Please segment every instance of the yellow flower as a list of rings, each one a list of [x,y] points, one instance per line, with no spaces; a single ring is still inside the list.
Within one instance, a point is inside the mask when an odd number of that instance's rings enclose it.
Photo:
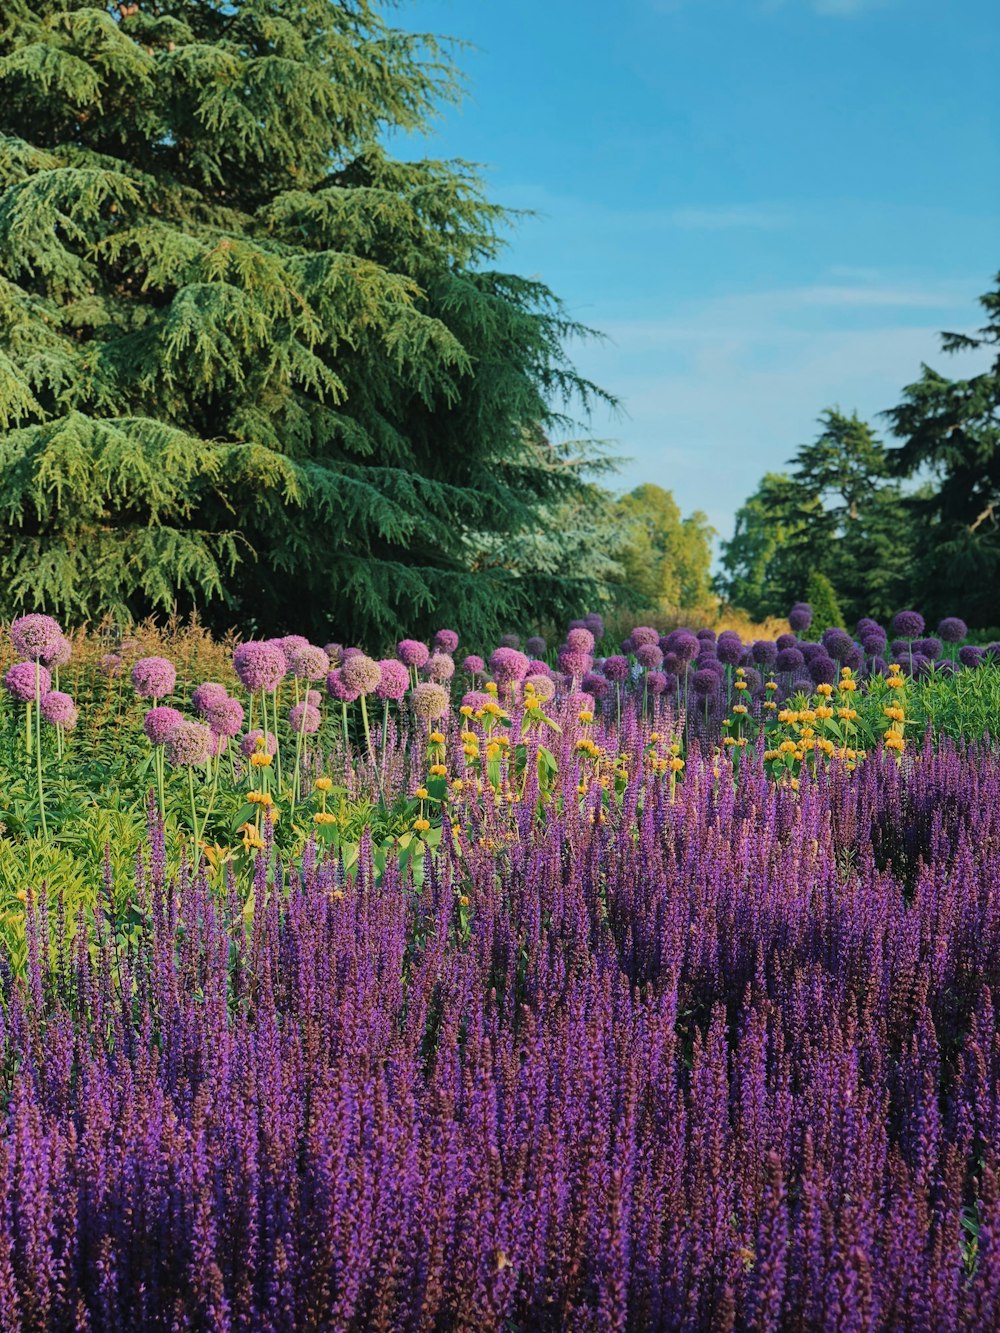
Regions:
[[[460,778],[456,778],[452,780],[450,785],[455,792],[461,792],[464,787],[464,781]]]
[[[250,757],[252,765],[256,767],[270,767],[273,761],[271,755],[261,751],[257,751]]]
[[[460,715],[466,718],[472,717],[473,713],[472,707],[468,705],[462,705],[459,710]]]
[[[850,678],[853,673],[851,668],[847,666],[841,667],[841,673],[840,673],[843,678]]]
[[[671,755],[676,756],[680,754],[680,745],[675,743],[676,744],[671,745],[669,751]]]
[[[578,720],[582,723],[589,723],[593,722],[594,716],[593,712],[584,708],[578,714]]]
[[[468,895],[463,894],[459,896],[459,905],[464,908],[469,906],[471,901]]]
[[[743,704],[738,704],[733,706],[732,710],[734,714],[743,715],[747,714],[748,710],[747,706]]]
[[[743,667],[738,667],[736,670],[736,675],[739,677],[743,677],[746,673],[746,669]]]
[[[778,721],[784,723],[795,723],[798,719],[798,713],[793,710],[785,709],[781,710],[778,714]]]
[[[271,807],[273,804],[273,799],[268,792],[256,791],[251,791],[247,797],[248,803],[258,805],[265,807]]]
[[[846,707],[842,707],[837,710],[839,718],[850,721],[856,719],[858,715],[857,710]]]
[[[899,675],[892,675],[887,678],[886,681],[887,686],[891,688],[902,688],[905,684],[905,679]]]
[[[905,713],[903,708],[896,706],[888,706],[883,709],[884,715],[895,721],[900,722],[904,721],[905,717]]]
[[[315,789],[321,792],[328,793],[332,790],[333,786],[332,778],[327,777],[321,777],[315,780]]]
[[[725,736],[722,741],[723,746],[736,746],[736,738],[731,736]]]
[[[684,767],[685,761],[676,755],[669,760],[669,767],[672,772],[680,772]]]
[[[885,740],[886,747],[898,751],[902,751],[906,745],[903,737],[896,734],[891,734]]]
[[[833,685],[824,682],[817,685],[816,690],[817,693],[825,697],[831,696],[833,692]]]
[[[427,799],[429,795],[428,789],[421,787],[414,792],[415,799]]]
[[[776,691],[778,688],[777,682],[770,680],[766,682],[765,689],[769,691]]]
[[[790,754],[795,753],[797,748],[795,742],[790,740],[786,740],[780,743],[779,750],[783,753]]]
[[[433,744],[444,744],[445,740],[444,734],[439,731],[430,732],[429,738],[429,742]]]
[[[495,682],[486,682],[484,689],[486,693],[496,697],[498,692],[498,688]]]
[[[424,818],[419,818],[413,821],[413,828],[419,832],[423,832],[429,830],[430,824],[428,820]]]
[[[893,663],[889,665],[888,669],[891,674],[896,675],[901,674],[902,668],[899,663]]]
[[[734,682],[734,688],[741,691],[745,690],[749,687],[746,682],[742,680],[738,680]]]
[[[650,735],[649,739],[651,743],[657,743],[662,739],[661,734],[657,731],[652,731]]]
[[[773,701],[769,700],[764,702],[763,706],[766,710],[773,711],[777,709],[777,704]]]
[[[852,692],[857,691],[858,687],[857,682],[852,679],[845,679],[840,682],[840,690],[843,692]]]
[[[818,706],[815,710],[816,719],[825,720],[833,716],[833,709],[828,706]]]
[[[324,812],[320,811],[313,814],[313,822],[318,825],[329,825],[337,822],[336,816],[329,812]]]
[[[436,763],[430,766],[429,771],[432,776],[446,776],[447,772],[447,768],[445,765]]]

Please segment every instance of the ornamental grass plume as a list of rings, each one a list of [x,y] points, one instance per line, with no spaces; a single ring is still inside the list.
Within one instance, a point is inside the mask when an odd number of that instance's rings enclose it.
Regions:
[[[173,693],[176,683],[176,667],[164,657],[152,656],[139,659],[132,667],[131,676],[132,684],[138,696],[155,700],[166,697]]]
[[[55,651],[64,638],[58,622],[48,615],[33,613],[14,619],[10,629],[10,638],[15,653],[20,657],[34,661],[41,660]]]

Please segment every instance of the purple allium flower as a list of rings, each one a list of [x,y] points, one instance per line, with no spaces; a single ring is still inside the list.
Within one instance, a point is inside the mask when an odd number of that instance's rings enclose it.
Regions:
[[[154,656],[139,659],[134,665],[131,672],[131,680],[137,696],[151,698],[155,700],[169,695],[173,692],[176,682],[176,669],[170,661],[161,657]]]
[[[754,642],[751,651],[754,662],[766,666],[774,666],[777,656],[777,647],[775,642],[762,639]]]
[[[885,650],[886,644],[886,639],[884,634],[878,634],[873,631],[869,631],[862,639],[861,644],[863,651],[869,656],[873,656],[881,654]]]
[[[352,646],[347,646],[342,651],[342,663],[353,657],[366,655],[360,647]]]
[[[329,656],[323,649],[308,643],[303,646],[293,649],[288,656],[289,669],[295,678],[311,681],[322,680],[331,668]]]
[[[645,644],[658,645],[659,637],[659,633],[656,629],[646,626],[638,626],[633,629],[630,636],[635,649],[637,649]]]
[[[490,659],[490,668],[498,685],[504,686],[523,679],[527,673],[530,659],[525,655],[512,646],[501,646],[492,653]]]
[[[292,706],[288,715],[289,724],[293,732],[297,734],[312,734],[318,731],[321,724],[321,715],[318,709],[309,703],[300,703]]]
[[[584,627],[578,627],[569,630],[566,637],[566,645],[571,651],[590,655],[594,652],[595,642],[594,637],[590,631]]]
[[[473,654],[465,657],[463,661],[463,670],[473,678],[486,672],[486,664],[483,658],[477,655]]]
[[[419,641],[408,639],[404,639],[397,644],[397,657],[409,668],[421,668],[427,661],[430,655],[430,651],[427,645]]]
[[[604,697],[609,693],[610,683],[606,677],[595,671],[588,671],[583,676],[580,683],[582,690],[599,699]]]
[[[208,727],[200,723],[182,721],[171,730],[166,739],[164,748],[168,762],[175,767],[196,766],[207,762],[213,751],[213,736]]]
[[[500,636],[499,645],[505,648],[516,649],[520,649],[520,640],[518,634],[508,633]]]
[[[542,658],[547,650],[546,640],[540,636],[531,636],[526,640],[525,647],[525,651],[531,656],[535,658]]]
[[[326,687],[331,698],[342,703],[353,703],[359,696],[359,691],[348,686],[342,675],[343,667],[330,671],[326,678]]]
[[[150,709],[145,713],[143,721],[143,730],[150,743],[155,746],[163,746],[173,729],[185,721],[183,715],[176,709],[170,706],[160,705]]]
[[[798,648],[798,638],[793,634],[786,632],[778,636],[776,640],[776,647],[779,652],[791,648]]]
[[[471,708],[474,712],[482,710],[489,704],[493,704],[493,699],[489,694],[476,690],[470,690],[463,695],[461,706]]]
[[[345,659],[340,671],[342,681],[349,690],[356,690],[359,695],[368,695],[377,689],[381,680],[381,671],[378,663],[365,655],[361,654]]]
[[[934,665],[931,659],[925,654],[918,652],[913,652],[908,663],[909,669],[913,677],[926,676]]]
[[[705,627],[697,631],[696,636],[703,644],[714,644],[717,638],[716,630],[708,627]]]
[[[808,603],[802,602],[796,602],[790,610],[788,616],[788,623],[793,631],[800,633],[808,629],[812,623],[813,615],[812,607]]]
[[[985,656],[989,657],[994,660],[1000,660],[1000,642],[994,641],[984,646],[983,651]]]
[[[871,631],[881,631],[881,627],[877,621],[870,617],[863,617],[858,620],[856,627],[856,633],[859,639]]]
[[[701,647],[699,640],[691,630],[684,628],[679,628],[671,633],[668,637],[671,651],[675,653],[681,661],[693,661],[697,656]]]
[[[716,643],[716,653],[719,661],[729,666],[737,666],[743,654],[743,646],[739,635],[734,631],[725,631],[718,636]]]
[[[331,642],[324,645],[323,651],[327,654],[331,667],[339,666],[342,661],[344,649],[342,644]]]
[[[71,696],[61,691],[50,691],[41,699],[40,710],[43,717],[49,724],[69,730],[74,727],[78,718],[78,710]]]
[[[696,694],[703,696],[711,695],[719,688],[720,682],[718,675],[707,667],[694,672],[691,681],[692,688]]]
[[[4,676],[4,685],[12,697],[22,702],[33,702],[36,696],[36,663],[32,661],[18,663],[11,666]],[[51,690],[51,675],[44,666],[38,665],[37,691],[42,697]]]
[[[825,653],[820,653],[813,656],[808,664],[809,675],[816,684],[825,683],[833,684],[837,679],[839,674],[837,664],[833,659]]]
[[[72,658],[72,644],[61,634],[58,640],[43,654],[41,659],[44,665],[52,669],[66,665]]]
[[[525,678],[525,687],[531,685],[538,700],[544,704],[554,699],[556,689],[555,683],[548,674],[531,674]]]
[[[590,670],[593,664],[593,657],[589,651],[575,650],[568,645],[559,651],[558,658],[558,665],[560,670],[568,676],[579,679]]]
[[[688,669],[708,670],[714,673],[720,680],[725,678],[726,672],[725,665],[719,661],[716,657],[705,656],[700,656]]]
[[[796,671],[805,664],[805,657],[797,647],[787,647],[780,650],[776,658],[775,665],[778,670],[784,672],[792,672]]]
[[[909,655],[911,648],[911,642],[905,639],[894,639],[890,646],[890,653],[895,660]]]
[[[117,677],[121,672],[123,663],[123,659],[119,654],[113,653],[109,653],[102,656],[99,664],[102,674],[108,677]]]
[[[939,657],[942,651],[943,647],[941,640],[933,636],[927,636],[914,642],[912,646],[914,651],[918,651],[923,655],[933,659]]]
[[[950,644],[959,643],[968,636],[968,626],[962,619],[953,616],[943,618],[938,625],[938,634],[943,641]]]
[[[609,681],[619,683],[627,680],[629,672],[629,665],[627,660],[624,656],[614,655],[604,660],[603,667],[603,673]]]
[[[455,671],[455,662],[448,653],[442,651],[431,654],[423,670],[427,679],[443,684],[451,680]]]
[[[659,668],[662,664],[664,656],[657,643],[647,643],[639,644],[636,653],[636,658],[639,664],[647,670],[654,670]]]
[[[410,693],[411,706],[416,717],[426,721],[435,721],[445,716],[448,712],[449,702],[448,692],[439,684],[428,681],[419,683]]]
[[[541,674],[553,677],[553,671],[544,660],[538,659],[530,659],[529,664],[528,675]]]
[[[620,642],[619,648],[621,654],[627,657],[633,653],[635,645],[630,635]]]
[[[239,734],[244,723],[244,710],[242,705],[237,699],[226,697],[227,698],[213,700],[206,710],[205,716],[209,726],[214,734],[220,737],[231,738]]]
[[[400,701],[408,690],[410,682],[408,670],[404,663],[395,658],[384,659],[379,662],[380,680],[375,692],[378,697],[384,700]]]
[[[582,690],[577,690],[572,692],[568,695],[567,702],[568,706],[572,711],[585,710],[593,710],[596,702],[593,696]]]
[[[196,687],[192,693],[191,700],[193,706],[198,713],[204,716],[211,705],[229,697],[226,687],[220,683],[208,681],[202,683]]]
[[[893,618],[892,629],[897,636],[909,640],[917,638],[923,635],[925,628],[924,618],[918,612],[911,610],[899,611]]]
[[[668,674],[679,674],[683,667],[683,664],[675,653],[668,650],[664,652],[663,665],[663,669]]]
[[[793,681],[791,688],[791,695],[801,694],[811,695],[814,687],[814,683],[811,677],[799,677]]]
[[[435,649],[450,656],[456,651],[459,643],[459,635],[456,630],[444,628],[436,631],[433,642]]]
[[[48,615],[33,613],[15,619],[11,626],[10,633],[11,641],[15,651],[20,656],[30,659],[45,659],[64,638],[58,622]]]
[[[645,687],[649,694],[654,697],[658,697],[664,693],[668,686],[668,679],[667,675],[659,671],[648,671],[645,680]]]
[[[850,635],[845,631],[835,627],[831,627],[824,630],[821,636],[821,642],[829,655],[838,661],[843,662],[848,654],[854,649],[855,645]]]
[[[760,690],[763,684],[763,676],[759,671],[752,667],[747,667],[742,678],[746,683],[750,693]]]
[[[233,654],[233,666],[237,676],[248,691],[253,692],[260,690],[271,692],[277,689],[288,668],[287,656],[281,646],[276,642],[249,641],[238,645]]]
[[[986,655],[984,651],[981,647],[974,645],[964,645],[959,649],[958,658],[962,665],[968,668],[975,668],[981,665],[985,659]]]
[[[293,653],[304,648],[311,646],[308,637],[296,634],[289,634],[269,641],[281,647],[289,663]]]
[[[242,739],[239,747],[242,755],[247,758],[257,751],[257,741],[264,736],[263,731],[255,729],[247,733]],[[274,733],[268,731],[265,749],[267,753],[273,756],[276,754],[278,742]]]
[[[604,636],[605,630],[603,618],[598,612],[589,612],[584,617],[584,627],[588,628],[595,637],[595,640],[599,640]]]

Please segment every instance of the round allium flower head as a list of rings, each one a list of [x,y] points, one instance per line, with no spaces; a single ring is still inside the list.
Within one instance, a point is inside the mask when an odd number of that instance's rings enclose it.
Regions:
[[[835,627],[824,630],[821,636],[821,641],[828,654],[836,660],[843,662],[855,647],[854,641],[847,632]]]
[[[331,666],[328,654],[320,647],[307,643],[306,645],[293,649],[288,656],[289,668],[293,676],[301,680],[316,681],[324,678]]]
[[[404,663],[394,658],[379,661],[380,681],[374,693],[383,700],[401,700],[407,692],[410,682],[409,673]]]
[[[356,656],[365,656],[364,652],[361,648],[354,646],[348,646],[343,649],[342,656],[342,661],[346,661],[350,658]]]
[[[282,648],[289,663],[293,653],[297,651],[311,646],[308,638],[304,636],[295,634],[290,634],[270,641],[276,644]]]
[[[546,652],[547,648],[546,642],[544,638],[540,636],[531,636],[526,640],[525,647],[526,652],[531,656],[535,658],[542,658]]]
[[[165,741],[165,754],[170,764],[175,767],[196,766],[207,762],[213,751],[213,736],[208,727],[200,723],[183,721],[171,730]]]
[[[795,647],[787,647],[781,649],[776,658],[775,665],[778,670],[784,672],[793,672],[804,666],[805,658],[801,651]]]
[[[143,730],[148,740],[155,746],[163,746],[173,729],[185,721],[183,715],[176,709],[170,706],[158,705],[148,710],[144,716],[143,723]]]
[[[132,668],[131,679],[135,691],[139,696],[157,699],[170,695],[174,690],[176,682],[176,669],[170,661],[161,657],[146,657],[138,660]]]
[[[716,673],[710,669],[704,668],[694,672],[690,682],[695,693],[702,696],[711,695],[719,688],[720,681]]]
[[[968,626],[963,620],[957,617],[946,617],[939,622],[937,633],[945,643],[959,643],[967,637],[968,631]]]
[[[117,677],[121,672],[123,664],[123,659],[119,654],[113,653],[103,654],[100,660],[100,669],[103,674],[108,677]]]
[[[890,654],[893,658],[898,659],[909,655],[911,648],[911,641],[904,639],[894,639],[890,646]]]
[[[985,656],[996,661],[1000,661],[1000,642],[994,641],[984,646],[983,651]]]
[[[545,661],[540,659],[531,659],[529,663],[528,675],[535,675],[539,674],[553,677],[553,671]]]
[[[520,649],[520,639],[517,634],[509,633],[501,635],[499,643],[501,647],[516,649]]]
[[[444,628],[436,631],[433,642],[435,649],[443,653],[450,655],[456,651],[459,641],[459,635],[456,630]]]
[[[777,637],[775,642],[777,650],[780,652],[786,649],[798,647],[798,638],[793,634],[786,632]]]
[[[671,633],[668,637],[671,651],[675,653],[682,662],[693,661],[697,656],[701,648],[701,643],[690,629],[680,628]]]
[[[449,697],[447,691],[439,684],[429,681],[419,683],[410,693],[411,706],[415,715],[425,721],[435,721],[446,715],[449,707]]]
[[[462,706],[471,708],[474,712],[483,709],[494,702],[491,696],[481,691],[471,690],[465,693],[462,698]]]
[[[940,656],[943,648],[941,640],[933,636],[929,636],[920,639],[913,644],[913,649],[930,658],[935,659]]]
[[[37,688],[40,695],[46,695],[51,690],[51,676],[46,668],[32,661],[13,664],[4,675],[4,685],[12,697],[22,702],[34,701],[36,694],[36,669],[38,674]]]
[[[233,666],[237,676],[247,690],[253,692],[260,690],[274,692],[286,673],[288,665],[286,654],[278,641],[248,641],[237,646],[233,655]]]
[[[835,660],[825,653],[821,653],[813,656],[808,664],[809,675],[816,684],[825,683],[833,684],[838,678],[838,668]]]
[[[870,630],[862,636],[861,645],[864,652],[869,656],[874,656],[879,655],[884,651],[887,642],[884,631],[878,631]]]
[[[702,657],[693,664],[698,669],[706,669],[711,671],[721,680],[725,678],[726,672],[725,666],[717,658],[709,657]]]
[[[342,703],[353,703],[359,696],[359,691],[355,688],[349,686],[342,676],[343,667],[330,671],[326,678],[326,687],[331,698]]]
[[[924,633],[925,627],[924,619],[918,612],[911,610],[899,611],[893,618],[892,629],[897,636],[908,640],[920,637]]]
[[[426,644],[416,640],[404,639],[397,644],[397,656],[409,668],[420,668],[426,663],[430,655],[430,651]]]
[[[595,698],[588,693],[582,690],[578,690],[570,693],[567,699],[567,703],[569,708],[574,711],[583,710],[592,710],[595,706]]]
[[[871,630],[881,628],[876,620],[870,617],[861,617],[856,624],[856,633],[859,639]]]
[[[716,651],[719,661],[728,666],[734,666],[738,664],[743,654],[743,646],[739,635],[732,631],[726,631],[719,635],[716,644]]]
[[[626,656],[614,655],[605,659],[603,666],[603,672],[608,681],[619,683],[627,680],[629,673],[629,666]]]
[[[811,677],[801,676],[793,681],[791,688],[791,694],[804,694],[808,695],[812,693],[814,688],[814,683]]]
[[[566,636],[566,647],[575,653],[592,654],[595,646],[594,636],[586,627],[580,626],[569,630]]]
[[[703,643],[709,643],[714,644],[717,637],[716,631],[708,627],[704,627],[696,632],[696,637]]]
[[[307,703],[298,703],[291,708],[288,715],[289,724],[293,732],[297,734],[312,734],[318,731],[321,724],[321,714],[317,708]]]
[[[964,645],[959,650],[958,657],[962,665],[968,668],[975,668],[981,665],[986,657],[983,649],[975,645]]]
[[[659,671],[651,671],[647,673],[645,680],[645,687],[649,694],[654,697],[658,697],[664,693],[668,686],[668,679],[667,675]]]
[[[605,630],[603,618],[600,613],[594,612],[589,612],[584,617],[584,626],[590,630],[594,635],[596,640],[603,637]]]
[[[525,686],[532,685],[536,697],[540,703],[547,703],[554,698],[556,690],[555,683],[548,674],[534,674],[525,678]]]
[[[18,655],[32,660],[45,658],[63,638],[60,626],[51,616],[34,613],[15,619],[11,626],[10,633],[11,641],[15,651]]]
[[[42,663],[51,669],[66,665],[72,658],[72,645],[64,636],[60,635],[58,640],[41,656]]]
[[[647,670],[657,670],[663,663],[663,654],[657,643],[644,642],[638,646],[635,656],[639,664]]]
[[[257,743],[264,735],[263,731],[255,729],[247,733],[242,739],[239,747],[242,755],[248,758],[256,752],[258,747]],[[277,739],[273,732],[268,732],[265,747],[266,752],[273,757],[277,751]]]
[[[61,691],[50,691],[41,699],[40,710],[43,717],[50,725],[59,726],[69,731],[75,726],[78,718],[78,710],[71,696]]]
[[[918,652],[913,652],[909,665],[911,673],[914,677],[924,676],[929,673],[934,664],[930,658],[925,654]]]
[[[463,670],[473,678],[486,672],[486,663],[482,657],[474,654],[466,656],[463,662]]]
[[[620,642],[619,648],[620,650],[620,654],[628,657],[633,653],[635,646],[630,635]]]
[[[609,693],[610,683],[607,678],[595,671],[588,671],[581,679],[581,689],[598,699],[603,699]]]
[[[324,651],[327,655],[331,667],[335,667],[341,663],[343,659],[343,645],[331,642],[324,645]]]
[[[192,693],[191,700],[193,706],[198,713],[204,716],[211,705],[229,697],[225,686],[219,683],[210,681],[199,684]]]
[[[593,657],[589,651],[577,650],[568,645],[559,651],[557,662],[559,669],[568,676],[579,679],[590,670],[593,664]]]
[[[809,628],[813,619],[813,612],[810,604],[803,602],[797,602],[791,608],[788,615],[788,622],[791,629],[797,633],[803,632]]]
[[[754,642],[751,651],[754,662],[766,666],[774,666],[777,656],[777,644],[773,641],[762,639]]]
[[[683,669],[683,665],[677,655],[667,649],[664,653],[662,665],[665,673],[677,675]]]
[[[659,637],[659,632],[654,628],[647,626],[636,626],[632,631],[630,636],[633,644],[636,650],[644,645],[658,645]]]
[[[442,684],[448,681],[454,676],[455,664],[451,656],[444,652],[437,652],[430,655],[423,669],[428,679]]]
[[[530,658],[512,646],[501,646],[492,653],[490,659],[490,668],[498,685],[508,685],[516,681],[523,680],[528,670]]]
[[[359,695],[367,695],[375,691],[380,684],[381,674],[378,663],[362,653],[348,658],[340,669],[342,680],[348,689],[355,689]]]
[[[227,697],[212,702],[206,710],[206,719],[213,733],[219,737],[232,738],[239,734],[244,723],[244,710],[242,704],[236,699]]]

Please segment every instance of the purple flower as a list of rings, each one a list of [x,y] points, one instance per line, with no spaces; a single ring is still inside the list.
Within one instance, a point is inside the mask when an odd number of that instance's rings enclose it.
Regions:
[[[837,679],[839,674],[836,662],[824,652],[813,656],[808,664],[809,675],[816,684],[825,683],[833,684]]]
[[[591,612],[584,615],[584,627],[588,628],[595,637],[595,641],[600,639],[604,636],[605,630],[603,618],[599,613]]]
[[[603,698],[608,694],[610,687],[608,679],[594,671],[587,671],[581,679],[581,689],[598,699]]]
[[[739,635],[734,631],[725,631],[718,636],[716,643],[716,651],[719,661],[729,666],[737,666],[743,654],[743,646]]]
[[[65,730],[71,730],[76,724],[78,717],[78,710],[72,698],[69,694],[59,691],[50,691],[41,699],[40,710],[43,717],[49,724],[61,727]]]
[[[10,635],[15,652],[20,656],[34,660],[46,658],[63,639],[62,631],[58,623],[50,616],[34,613],[15,619],[11,626]]]
[[[490,659],[490,667],[497,684],[501,686],[506,686],[523,679],[527,673],[530,659],[523,653],[511,646],[501,646],[492,653]]]
[[[548,674],[536,674],[525,677],[525,688],[529,685],[533,687],[536,698],[542,703],[547,703],[554,698],[556,690],[555,683]]]
[[[137,695],[157,700],[172,693],[176,683],[176,670],[173,664],[165,658],[153,656],[139,659],[134,665],[131,672],[131,680]]]
[[[530,636],[525,643],[525,649],[528,654],[535,658],[542,658],[546,652],[547,648],[545,639],[540,636]]]
[[[356,691],[360,695],[368,695],[377,689],[381,680],[381,671],[377,662],[363,654],[347,658],[340,669],[341,678],[347,689]]]
[[[239,747],[242,755],[247,758],[257,751],[257,741],[264,736],[264,732],[255,729],[247,733],[242,739]],[[265,746],[266,752],[273,756],[277,751],[277,739],[273,732],[268,732]]]
[[[791,608],[788,615],[788,622],[792,630],[799,634],[810,627],[813,617],[812,607],[806,602],[797,602]]]
[[[595,645],[594,635],[584,627],[569,629],[566,638],[566,646],[573,652],[592,655]]]
[[[864,652],[869,656],[873,656],[881,654],[884,650],[886,646],[886,638],[883,632],[875,633],[877,632],[869,630],[863,637],[861,641],[861,645]]]
[[[754,642],[751,651],[754,662],[766,666],[774,666],[777,656],[777,645],[772,641],[762,639]]]
[[[450,655],[454,654],[459,644],[459,635],[455,630],[444,628],[435,632],[434,639],[434,646],[439,652]]]
[[[663,661],[663,654],[657,643],[647,642],[639,645],[636,651],[636,658],[639,664],[647,670],[654,670],[659,668]]]
[[[119,654],[113,653],[109,653],[102,656],[99,664],[102,674],[108,677],[117,677],[121,672],[123,663],[123,659]]]
[[[251,693],[258,691],[274,692],[286,673],[289,665],[284,650],[276,641],[249,641],[239,645],[233,653],[233,667],[242,684]]]
[[[645,644],[658,646],[659,638],[659,633],[656,629],[646,626],[638,626],[633,629],[630,636],[635,649],[639,648]]]
[[[910,640],[920,637],[924,633],[925,625],[924,619],[918,612],[911,610],[899,611],[893,618],[892,631],[899,637]]]
[[[219,683],[208,681],[197,686],[192,693],[191,700],[193,706],[198,713],[204,716],[212,704],[228,698],[228,692],[225,686]]]
[[[342,703],[352,703],[358,698],[360,693],[357,689],[350,687],[343,677],[343,667],[330,671],[326,678],[326,687],[331,698]],[[378,676],[381,682],[381,670]]]
[[[234,698],[215,699],[206,710],[206,719],[213,733],[219,737],[232,738],[241,732],[244,720],[244,710],[242,704]]]
[[[324,652],[327,654],[331,667],[335,667],[341,663],[343,659],[343,645],[331,642],[324,645]]]
[[[323,680],[331,666],[329,655],[321,648],[308,643],[303,646],[293,649],[288,656],[289,669],[295,678],[311,681]]]
[[[703,644],[714,644],[717,638],[716,631],[708,627],[705,627],[697,631],[696,636]]]
[[[657,671],[649,671],[645,677],[645,687],[649,694],[654,697],[658,697],[664,693],[668,686],[668,677],[664,673]]]
[[[482,710],[488,705],[493,703],[493,699],[490,695],[480,691],[474,690],[470,690],[465,693],[462,698],[462,706],[471,708],[474,712]]]
[[[143,721],[143,729],[146,736],[152,745],[159,746],[164,745],[173,729],[184,722],[183,715],[175,708],[163,705],[159,705],[150,709],[145,713]]]
[[[378,697],[384,700],[393,700],[397,702],[403,698],[409,687],[410,682],[409,673],[405,664],[397,659],[384,659],[379,662],[380,680],[375,692]]]
[[[312,734],[318,731],[321,724],[321,715],[318,709],[309,703],[298,703],[291,708],[288,715],[289,724],[293,732],[297,734]]]
[[[984,651],[981,647],[974,645],[964,645],[959,650],[958,657],[961,664],[968,668],[975,668],[981,665],[985,659],[986,655]]]
[[[943,646],[941,640],[933,636],[929,636],[916,641],[912,644],[913,649],[930,658],[935,659],[940,656]]]
[[[72,658],[72,645],[64,636],[60,635],[59,639],[43,654],[41,659],[44,665],[52,669],[66,665]]]
[[[397,657],[409,668],[420,668],[426,663],[430,655],[430,651],[426,644],[416,640],[404,639],[397,644]]]
[[[411,706],[415,715],[419,718],[428,722],[438,720],[446,715],[449,705],[449,697],[447,691],[440,685],[434,682],[421,682],[410,693]]]
[[[679,628],[671,633],[668,637],[671,651],[683,662],[693,661],[698,655],[702,645],[693,632],[684,628]]]
[[[941,620],[938,626],[938,634],[944,642],[952,644],[959,643],[968,636],[968,626],[963,620],[957,617],[946,617]]]
[[[43,696],[51,690],[51,676],[46,668],[32,661],[13,664],[4,675],[4,685],[12,697],[22,702],[30,702],[36,699],[36,691]],[[36,686],[36,668],[38,677]]]
[[[776,647],[779,652],[791,648],[797,648],[799,643],[796,635],[786,632],[778,636],[776,640]]]
[[[168,762],[175,767],[196,766],[207,762],[213,751],[213,737],[208,727],[200,723],[182,721],[171,730],[165,741],[165,752]]]
[[[796,671],[805,664],[805,657],[797,647],[785,647],[777,655],[775,663],[777,670],[784,672],[792,672]]]
[[[588,651],[576,650],[568,646],[560,650],[558,657],[558,665],[560,670],[570,677],[579,679],[590,670],[593,664],[593,657]]]
[[[536,659],[529,660],[529,675],[536,674],[541,674],[553,677],[553,671],[544,660]]]
[[[719,688],[720,682],[718,675],[707,667],[694,672],[691,681],[692,688],[696,694],[703,696],[711,695]]]
[[[603,673],[608,680],[615,683],[621,683],[628,679],[629,665],[627,660],[624,656],[614,655],[604,660],[603,667]]]
[[[431,654],[423,669],[427,679],[443,684],[452,679],[455,669],[454,659],[447,653],[442,651]]]
[[[501,647],[513,649],[520,649],[520,640],[518,634],[508,633],[500,636],[499,642]]]
[[[482,657],[473,654],[466,656],[463,662],[463,670],[469,675],[473,677],[484,674],[486,670],[486,664]]]

